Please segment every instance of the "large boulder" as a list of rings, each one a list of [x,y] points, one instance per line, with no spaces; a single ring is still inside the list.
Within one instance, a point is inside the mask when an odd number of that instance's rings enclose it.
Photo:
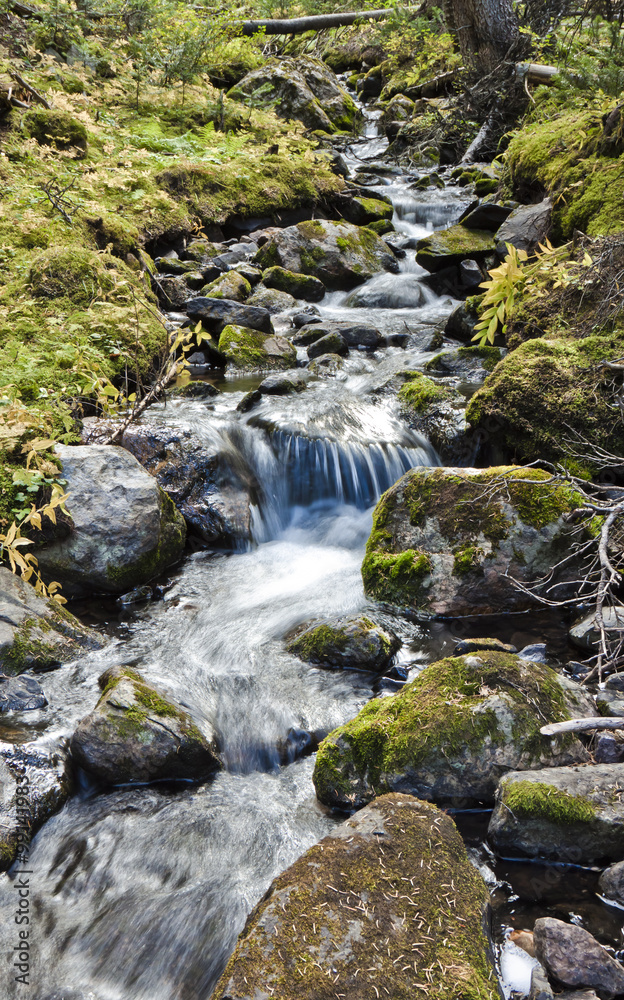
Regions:
[[[322,61],[307,57],[265,60],[261,66],[249,73],[230,90],[227,96],[233,100],[244,101],[248,100],[256,106],[272,107],[280,117],[299,120],[309,129],[332,133],[338,130],[352,131],[361,119],[361,114],[352,98],[340,85],[332,71]]]
[[[536,956],[551,977],[557,984],[570,989],[594,988],[603,996],[611,997],[624,994],[624,967],[611,956],[587,930],[575,924],[569,924],[552,917],[542,917],[536,921],[534,929],[534,940]]]
[[[231,367],[248,371],[271,369],[291,369],[296,363],[296,352],[292,345],[283,337],[274,334],[268,335],[247,327],[232,324],[224,328],[219,339],[219,351]]]
[[[506,244],[510,244],[520,250],[530,252],[546,239],[550,231],[552,222],[552,202],[550,198],[546,198],[540,203],[531,205],[521,206],[513,211],[496,232],[497,252],[503,257],[507,252]]]
[[[212,733],[207,736],[196,726],[189,715],[145,681],[139,673],[128,667],[112,667],[98,679],[103,692],[93,712],[81,721],[71,739],[71,754],[76,763],[105,783],[111,785],[167,779],[203,779],[221,767],[216,736]]]
[[[6,871],[16,859],[27,861],[31,839],[44,822],[61,807],[72,792],[73,784],[72,772],[68,755],[63,745],[53,749],[41,749],[35,744],[16,745],[0,742],[0,871]]]
[[[19,674],[28,669],[48,669],[75,658],[85,649],[95,648],[104,644],[98,634],[86,627],[55,601],[41,598],[31,585],[12,573],[6,567],[0,567],[0,670],[7,674]]]
[[[366,281],[382,269],[398,274],[398,262],[384,241],[368,228],[359,228],[348,223],[323,220],[312,220],[279,230],[262,246],[253,261],[263,268],[278,266],[297,273],[311,275],[321,280],[326,287],[332,290],[341,290],[351,288]]]
[[[560,562],[561,552],[570,546],[571,531],[585,529],[567,525],[564,516],[584,504],[581,496],[570,484],[546,482],[552,477],[540,470],[502,467],[485,470],[437,468],[417,468],[409,471],[383,495],[374,512],[373,527],[362,568],[365,591],[369,597],[439,615],[463,615],[518,611],[534,606],[534,599],[511,584],[514,578],[527,587]],[[559,584],[576,579],[579,566],[573,558],[554,576]]]
[[[541,736],[539,730],[543,723],[587,715],[593,704],[580,685],[557,674],[545,664],[526,661],[513,654],[485,650],[478,653],[445,659],[425,668],[419,676],[396,695],[370,701],[355,718],[330,734],[320,746],[313,776],[318,798],[325,804],[340,809],[358,808],[378,793],[402,791],[433,801],[492,802],[499,779],[509,771],[577,763],[590,759],[585,749],[574,736],[552,739]]]
[[[345,321],[319,320],[315,322],[302,326],[299,333],[293,339],[293,343],[300,346],[308,346],[320,340],[329,334],[338,333],[349,348],[358,348],[373,350],[380,346],[383,342],[383,338],[379,330],[371,324],[365,323],[350,323]]]
[[[167,495],[132,455],[121,447],[97,445],[66,446],[56,445],[56,452],[62,463],[62,476],[67,481],[68,509],[74,522],[70,535],[38,550],[39,566],[45,578],[60,581],[65,595],[75,597],[95,592],[122,593],[156,576],[181,557],[185,541],[185,522]]]
[[[544,770],[508,774],[501,782],[497,794],[497,803],[491,819],[488,834],[490,841],[500,851],[515,850],[532,857],[537,856],[580,864],[620,860],[624,854],[624,804],[621,800],[624,789],[624,764],[601,764],[587,767],[548,768]]]
[[[230,299],[199,296],[188,301],[184,308],[191,319],[200,320],[210,332],[219,336],[228,325],[234,325],[243,326],[270,335],[274,333],[269,311],[263,307],[239,303]]]
[[[337,828],[278,877],[252,913],[213,995],[214,1000],[260,1000],[272,995],[282,1000],[333,997],[335,992],[348,1000],[389,996],[396,1000],[412,1000],[426,982],[428,992],[440,1000],[469,996],[492,1000],[499,996],[485,929],[488,892],[480,874],[469,862],[463,842],[452,820],[434,807],[403,795],[385,795]]]
[[[395,634],[377,624],[365,615],[347,618],[327,619],[305,627],[287,643],[288,651],[310,663],[332,669],[351,669],[380,672],[387,668],[400,646],[400,642]]]
[[[484,261],[493,254],[496,244],[492,233],[486,230],[469,229],[463,225],[458,224],[444,230],[438,230],[418,241],[416,259],[417,263],[430,272],[438,272],[445,268],[459,264],[467,258],[479,262]]]

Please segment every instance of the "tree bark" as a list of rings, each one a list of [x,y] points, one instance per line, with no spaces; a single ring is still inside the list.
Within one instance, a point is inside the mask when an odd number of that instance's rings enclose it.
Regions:
[[[488,74],[499,64],[518,37],[518,22],[510,0],[446,0],[446,13],[447,23],[457,36],[464,63],[480,73]]]
[[[321,15],[315,15],[291,19],[270,19],[241,22],[241,31],[242,35],[252,35],[264,28],[266,35],[284,35],[301,33],[313,30],[321,30],[325,28],[348,26],[359,20],[379,20],[394,14],[394,10],[390,8],[386,8],[379,10],[368,10],[344,13]]]

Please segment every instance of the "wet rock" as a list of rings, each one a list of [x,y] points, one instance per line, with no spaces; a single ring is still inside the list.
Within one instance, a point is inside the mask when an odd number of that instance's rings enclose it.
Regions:
[[[426,371],[445,376],[450,376],[464,380],[471,383],[482,383],[502,358],[503,354],[499,348],[487,345],[483,347],[476,346],[464,347],[454,350],[443,351],[427,362],[425,366]]]
[[[565,515],[583,503],[579,494],[567,484],[545,484],[550,475],[542,471],[504,467],[485,470],[421,468],[410,470],[383,496],[376,507],[362,571],[367,597],[442,615],[463,615],[518,611],[533,607],[533,599],[510,584],[510,577],[528,585],[542,576],[548,567],[558,565],[562,548],[568,550],[571,527],[565,520]],[[573,559],[555,574],[560,595],[566,593],[565,583],[576,579],[579,568]]]
[[[213,281],[202,288],[202,295],[211,299],[219,298],[237,302],[243,302],[248,299],[251,294],[251,286],[245,277],[236,271],[229,271],[222,274]]]
[[[192,291],[186,283],[183,277],[165,275],[159,277],[156,286],[156,291],[160,305],[164,310],[180,309],[184,309],[187,303],[192,297]]]
[[[332,71],[319,60],[306,56],[297,58],[269,59],[264,61],[261,67],[249,73],[228,92],[228,98],[244,102],[248,99],[255,106],[272,107],[280,117],[299,120],[309,129],[332,133],[338,130],[350,130],[362,117],[350,95],[341,87]]]
[[[202,239],[197,239],[189,242],[184,250],[179,253],[182,259],[202,264],[206,264],[222,253],[226,252],[227,249],[223,243],[217,243]]]
[[[73,790],[72,774],[68,756],[64,746],[60,746],[55,749],[41,749],[35,744],[16,745],[0,742],[0,871],[6,871],[15,860],[26,860],[31,839],[44,822],[62,806]]]
[[[0,675],[0,714],[12,711],[21,712],[35,710],[45,707],[48,703],[47,699],[41,686],[35,678],[23,674],[19,677]]]
[[[227,299],[218,299],[206,297],[196,297],[187,302],[185,308],[189,317],[194,320],[201,320],[212,333],[220,335],[229,324],[247,327],[268,334],[274,334],[270,314],[267,309],[261,307],[238,303]]]
[[[81,721],[71,739],[70,745],[72,757],[78,765],[105,783],[114,785],[163,779],[203,779],[221,767],[216,738],[212,732],[207,736],[199,730],[188,714],[146,682],[140,674],[128,667],[112,667],[98,679],[103,692],[93,712]]]
[[[307,349],[308,356],[311,360],[326,354],[341,355],[346,355],[348,352],[348,346],[339,332],[331,332],[314,341]]]
[[[171,391],[171,395],[176,396],[182,396],[188,398],[209,400],[219,395],[219,390],[212,383],[199,380],[192,380],[184,386],[174,387]]]
[[[183,261],[178,258],[168,257],[157,257],[154,262],[160,275],[166,275],[183,276],[189,273],[197,272],[197,264],[194,260]]]
[[[402,414],[411,427],[427,437],[444,462],[459,464],[469,456],[474,449],[466,442],[465,397],[454,389],[441,386],[419,372],[405,372],[405,381],[398,394]]]
[[[283,1000],[328,996],[331,985],[348,1000],[377,996],[409,997],[418,993],[418,983],[428,982],[432,994],[444,1000],[465,994],[467,981],[483,1000],[496,1000],[497,990],[483,921],[489,896],[481,875],[468,861],[466,850],[452,820],[432,806],[404,795],[381,796],[305,853],[275,881],[251,915],[214,994],[214,1000],[255,1000],[275,992]],[[421,928],[435,925],[435,934],[415,934],[410,910],[422,920]],[[448,905],[440,904],[441,893],[448,893]]]
[[[266,309],[271,315],[275,315],[296,307],[297,303],[296,299],[288,293],[274,288],[267,288],[263,283],[259,283],[254,289],[252,295],[249,300],[249,304]]]
[[[530,987],[529,1000],[553,1000],[554,994],[549,982],[546,971],[543,966],[538,965],[532,969],[531,976],[531,983]],[[534,957],[535,953],[534,937],[532,932],[530,932],[531,951],[526,948],[528,954]],[[523,945],[518,946],[523,947]]]
[[[549,197],[538,204],[525,206],[521,206],[513,211],[497,231],[495,235],[497,253],[501,256],[505,256],[507,252],[505,244],[509,243],[518,249],[529,252],[535,249],[539,243],[545,240],[551,228],[552,202]]]
[[[468,229],[472,229],[492,232],[496,232],[506,221],[511,214],[513,209],[507,206],[488,201],[484,201],[475,207],[470,206],[468,210],[460,217],[460,223]]]
[[[55,601],[43,599],[36,592],[34,587],[4,567],[0,567],[0,670],[9,675],[18,675],[27,670],[46,670],[77,657],[85,649],[98,648],[104,644],[100,636],[85,626]]]
[[[386,276],[381,277],[374,282],[357,290],[350,295],[346,302],[346,306],[350,308],[373,308],[388,309],[417,308],[425,302],[425,294],[422,283],[416,275],[410,274],[404,274],[399,281]]]
[[[340,199],[340,214],[349,222],[359,226],[363,226],[380,221],[390,222],[393,216],[393,206],[372,195],[371,197],[359,196]]]
[[[370,229],[357,227],[345,222],[333,222],[325,220],[312,220],[277,231],[261,248],[253,261],[263,268],[277,265],[294,272],[312,275],[322,281],[326,288],[333,290],[342,290],[360,285],[382,269],[398,274],[399,264],[384,242]]]
[[[599,633],[595,623],[595,610],[584,616],[573,625],[568,634],[571,641],[574,645],[581,649],[592,651],[597,647],[600,640]],[[624,607],[620,606],[606,607],[603,612],[603,620],[606,632],[611,633],[613,639],[617,639],[621,633],[624,633]]]
[[[219,339],[219,351],[233,368],[249,371],[264,370],[274,368],[288,369],[296,365],[296,351],[288,340],[275,334],[268,336],[256,330],[237,325],[228,325],[223,330]]]
[[[351,669],[378,672],[384,671],[401,645],[395,634],[381,627],[365,615],[355,617],[328,619],[317,622],[301,631],[287,644],[288,651],[310,663],[334,669]]]
[[[547,648],[545,643],[534,643],[526,646],[520,650],[519,655],[524,659],[534,662],[547,663]]]
[[[480,284],[484,281],[486,276],[483,270],[475,260],[468,259],[461,262],[459,266],[459,280],[466,290],[473,291],[479,288]]]
[[[485,651],[496,651],[515,654],[519,651],[512,644],[507,644],[496,638],[487,638],[475,638],[460,641],[455,647],[452,654],[454,656],[460,656],[476,652]]]
[[[618,740],[614,733],[602,733],[596,737],[593,751],[594,759],[597,764],[605,764],[620,763],[624,761],[624,742]]]
[[[596,696],[596,703],[599,713],[610,716],[624,716],[624,696],[623,692],[607,689],[598,692]]]
[[[262,274],[261,270],[248,263],[241,263],[236,266],[236,273],[240,274],[252,287],[258,284],[262,278]]]
[[[329,376],[334,376],[343,368],[343,361],[341,357],[335,354],[324,354],[312,361],[307,369],[311,374]]]
[[[377,794],[400,790],[428,800],[466,804],[473,802],[492,802],[499,779],[509,771],[561,765],[588,760],[588,753],[576,737],[550,739],[540,735],[539,727],[548,721],[581,716],[591,707],[591,700],[579,685],[560,676],[546,665],[529,663],[512,654],[495,651],[486,651],[443,660],[426,667],[418,677],[395,696],[369,702],[355,718],[330,734],[319,749],[313,778],[319,800],[330,807],[345,809],[357,808]]]
[[[234,547],[251,539],[251,495],[255,483],[242,478],[242,471],[234,469],[227,455],[216,447],[210,448],[199,439],[190,426],[169,426],[144,422],[128,426],[120,444],[135,457],[156,479],[196,534],[208,542]]]
[[[624,906],[624,861],[620,861],[612,865],[601,874],[599,881],[599,890],[605,897],[614,901],[623,906]]]
[[[323,321],[301,328],[299,334],[293,337],[293,343],[299,346],[307,346],[330,334],[339,334],[349,348],[363,348],[369,350],[374,350],[382,344],[383,340],[382,336],[378,329],[371,324],[361,323],[350,324],[342,321]]]
[[[305,390],[307,386],[307,380],[301,375],[295,371],[277,375],[270,375],[261,382],[258,388],[259,394],[268,395],[285,395]]]
[[[490,231],[470,229],[458,224],[445,230],[439,230],[418,241],[416,259],[417,263],[430,272],[436,272],[453,265],[458,265],[464,260],[469,258],[481,263],[493,254],[496,244]]]
[[[624,764],[602,764],[586,767],[559,767],[508,774],[501,781],[497,795],[497,803],[490,822],[488,837],[498,851],[515,850],[532,857],[537,856],[580,864],[604,860],[619,860],[624,853],[624,804],[620,801],[624,788]]]
[[[307,325],[312,324],[321,323],[322,321],[320,315],[314,315],[313,313],[305,311],[296,314],[292,316],[292,322],[295,328],[299,329]]]
[[[320,280],[309,275],[299,274],[278,266],[266,268],[262,277],[263,283],[269,288],[274,288],[288,293],[296,299],[301,299],[312,302],[319,302],[325,296],[325,287]]]
[[[609,997],[624,993],[624,967],[609,954],[587,930],[575,924],[568,924],[551,916],[537,919],[534,929],[536,956],[552,978],[563,986],[594,988]]]
[[[74,597],[92,593],[122,593],[153,578],[181,557],[184,547],[186,530],[183,518],[167,495],[132,455],[121,447],[96,445],[66,446],[56,445],[56,453],[62,463],[62,474],[71,498],[67,505],[74,523],[69,537],[45,546],[38,551],[39,566],[45,577],[59,581],[66,596]]]
[[[281,764],[284,765],[291,763],[295,760],[313,753],[317,749],[321,739],[322,739],[326,733],[310,732],[300,729],[290,728],[286,737],[278,741],[277,748]]]

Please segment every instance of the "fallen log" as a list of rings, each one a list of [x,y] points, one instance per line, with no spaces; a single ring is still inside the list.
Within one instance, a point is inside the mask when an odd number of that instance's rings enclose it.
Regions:
[[[519,80],[524,80],[526,83],[550,85],[554,83],[554,77],[558,72],[558,68],[554,66],[530,63],[516,63],[516,74]]]
[[[570,732],[580,732],[592,730],[605,730],[624,729],[624,717],[590,717],[570,720],[562,722],[546,725],[540,728],[540,734],[547,736],[552,736]]]
[[[243,35],[252,35],[262,30],[268,35],[285,35],[301,33],[309,31],[318,31],[328,28],[348,26],[360,21],[373,20],[378,20],[394,15],[394,8],[386,8],[378,10],[370,10],[320,15],[314,15],[289,19],[269,19],[244,21],[240,25],[240,30]]]

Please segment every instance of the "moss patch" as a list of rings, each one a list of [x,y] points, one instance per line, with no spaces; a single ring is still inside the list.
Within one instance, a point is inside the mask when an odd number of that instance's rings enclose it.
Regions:
[[[432,380],[417,372],[407,372],[406,376],[408,380],[401,387],[398,394],[398,398],[403,405],[419,414],[423,414],[428,408],[430,404],[449,398],[451,394]]]
[[[506,806],[511,812],[518,816],[545,820],[560,826],[569,826],[578,823],[588,823],[596,818],[596,809],[590,801],[582,796],[574,796],[567,792],[546,784],[530,781],[516,781],[503,786],[503,799]]]

